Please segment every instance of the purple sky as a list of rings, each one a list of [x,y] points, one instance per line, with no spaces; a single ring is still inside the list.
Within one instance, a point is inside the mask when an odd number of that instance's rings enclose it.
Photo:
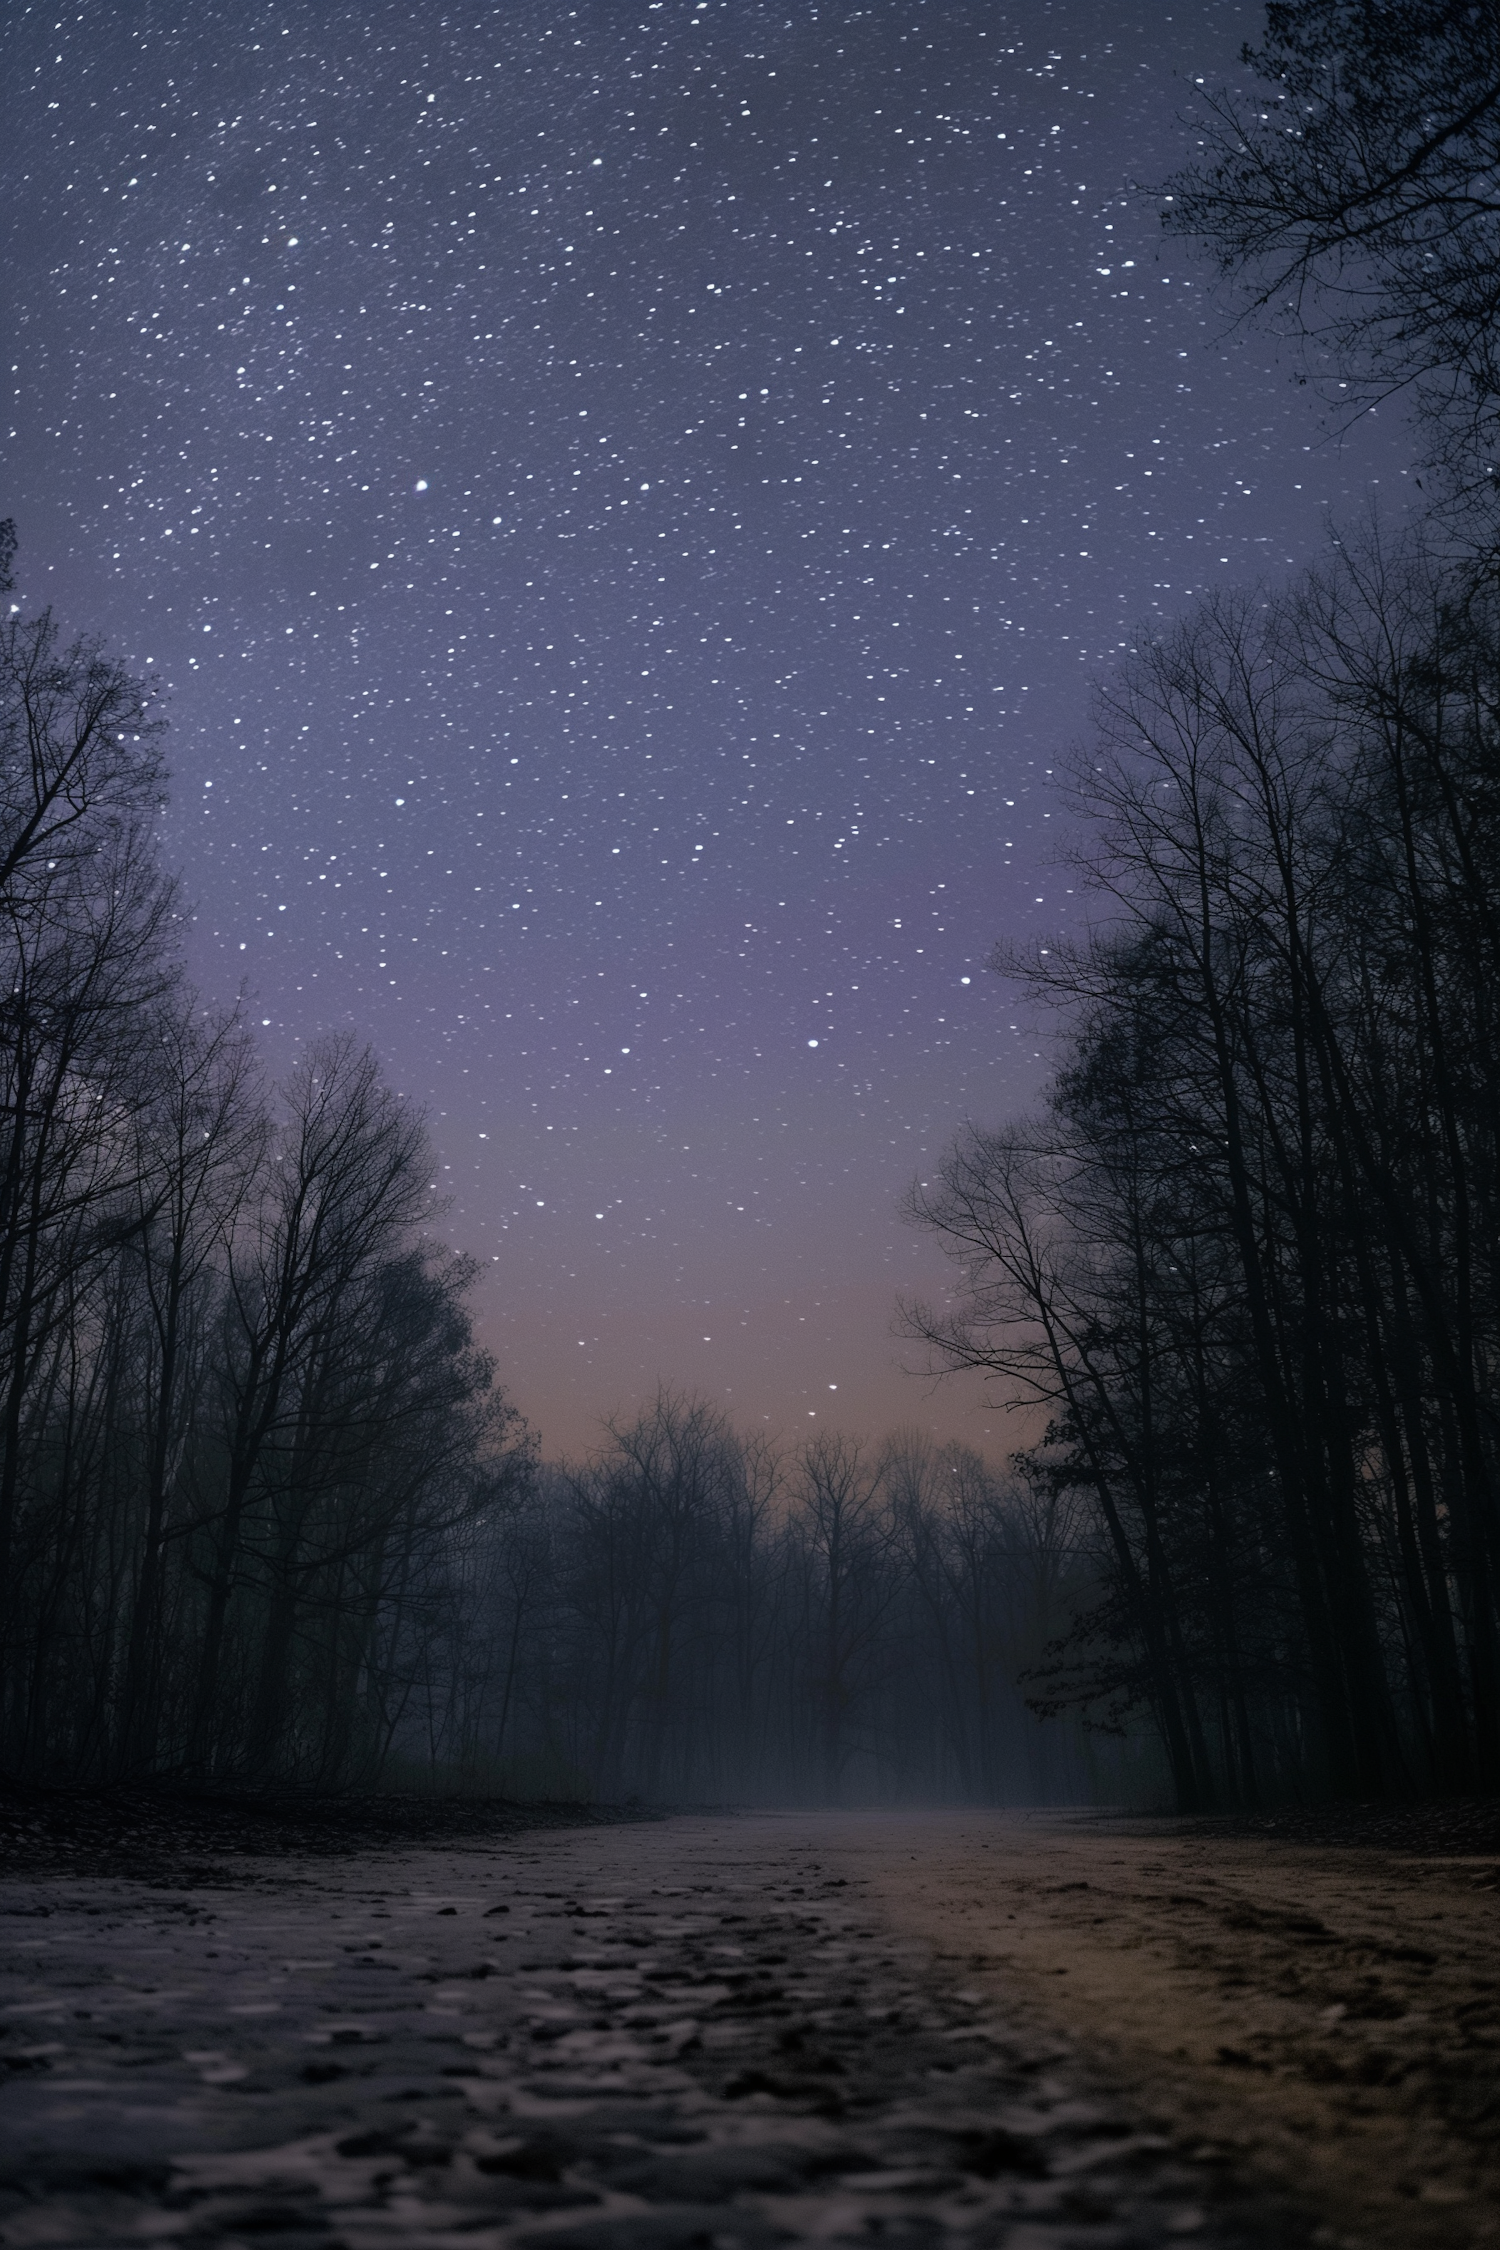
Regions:
[[[515,1397],[555,1453],[667,1379],[781,1429],[914,1423],[1003,1448],[1007,1429],[970,1383],[929,1395],[888,1333],[896,1290],[941,1287],[943,1261],[898,1221],[900,1192],[967,1115],[994,1119],[1033,1097],[1041,1045],[983,963],[993,940],[1065,927],[1082,905],[1051,851],[1063,821],[1049,772],[1131,629],[1204,588],[1313,559],[1334,512],[1405,504],[1404,433],[1378,421],[1337,447],[1263,335],[1229,335],[1202,268],[1161,241],[1149,183],[1185,159],[1191,79],[1226,76],[1259,11],[1201,0],[1167,14],[1083,0],[847,6],[684,0],[427,8],[96,1],[10,10],[3,135],[14,395],[0,508],[19,519],[23,589],[169,682],[174,786],[164,840],[197,908],[192,965],[215,997],[247,983],[273,1066],[321,1027],[356,1025],[432,1120],[453,1237],[486,1264],[475,1307]]]

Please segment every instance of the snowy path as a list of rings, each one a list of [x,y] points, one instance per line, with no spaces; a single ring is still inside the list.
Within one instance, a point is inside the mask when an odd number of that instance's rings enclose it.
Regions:
[[[125,1881],[74,1879],[0,1887],[4,1982],[0,1999],[0,2241],[7,2245],[277,2242],[353,2250],[441,2241],[554,2250],[751,2250],[780,2242],[1114,2250],[1187,2240],[1218,2245],[1272,2240],[1159,2135],[1081,2081],[1067,2050],[1007,2021],[924,1943],[897,1937],[877,1919],[856,1864],[828,1850],[829,1822],[760,1816],[686,1819],[336,1861],[262,1863],[241,1886],[164,1891]]]

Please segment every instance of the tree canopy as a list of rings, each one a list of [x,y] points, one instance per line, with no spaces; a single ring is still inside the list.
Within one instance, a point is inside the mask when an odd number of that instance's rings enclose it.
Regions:
[[[1226,276],[1246,286],[1253,304],[1332,356],[1341,399],[1359,408],[1398,393],[1410,397],[1427,428],[1431,461],[1469,493],[1492,476],[1500,408],[1500,16],[1490,0],[1278,0],[1268,7],[1265,42],[1243,54],[1265,90],[1253,97],[1206,91],[1194,120],[1202,134],[1203,155],[1167,185],[1168,231],[1202,241]]]

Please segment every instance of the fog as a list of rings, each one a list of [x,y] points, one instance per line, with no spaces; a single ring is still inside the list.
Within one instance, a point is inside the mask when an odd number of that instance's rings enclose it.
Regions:
[[[473,1522],[390,1640],[388,1732],[368,1752],[387,1780],[656,1801],[839,1804],[927,1801],[999,1804],[1075,1802],[1154,1781],[1154,1761],[1127,1738],[1086,1732],[1075,1716],[1045,1717],[1057,1641],[1098,1586],[1079,1515],[1067,1503],[1001,1473],[973,1450],[899,1432],[879,1443],[825,1431],[795,1446],[740,1432],[712,1406],[664,1392],[644,1415],[615,1425],[588,1460],[540,1470],[524,1497]]]

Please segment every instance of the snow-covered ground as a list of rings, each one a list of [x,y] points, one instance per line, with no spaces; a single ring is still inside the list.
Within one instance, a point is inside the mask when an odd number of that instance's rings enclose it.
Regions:
[[[0,1891],[5,1956],[0,2008],[0,2241],[9,2246],[257,2242],[365,2250],[439,2240],[543,2250],[755,2250],[779,2242],[1002,2246],[1010,2250],[1284,2241],[1265,2208],[1090,2077],[1077,2040],[1055,2037],[1034,2009],[1008,2011],[1003,1986],[945,1933],[946,1955],[897,1896],[899,1874],[953,1824],[760,1815],[699,1817],[325,1858],[285,1857],[170,1889],[98,1874],[6,1883]]]

